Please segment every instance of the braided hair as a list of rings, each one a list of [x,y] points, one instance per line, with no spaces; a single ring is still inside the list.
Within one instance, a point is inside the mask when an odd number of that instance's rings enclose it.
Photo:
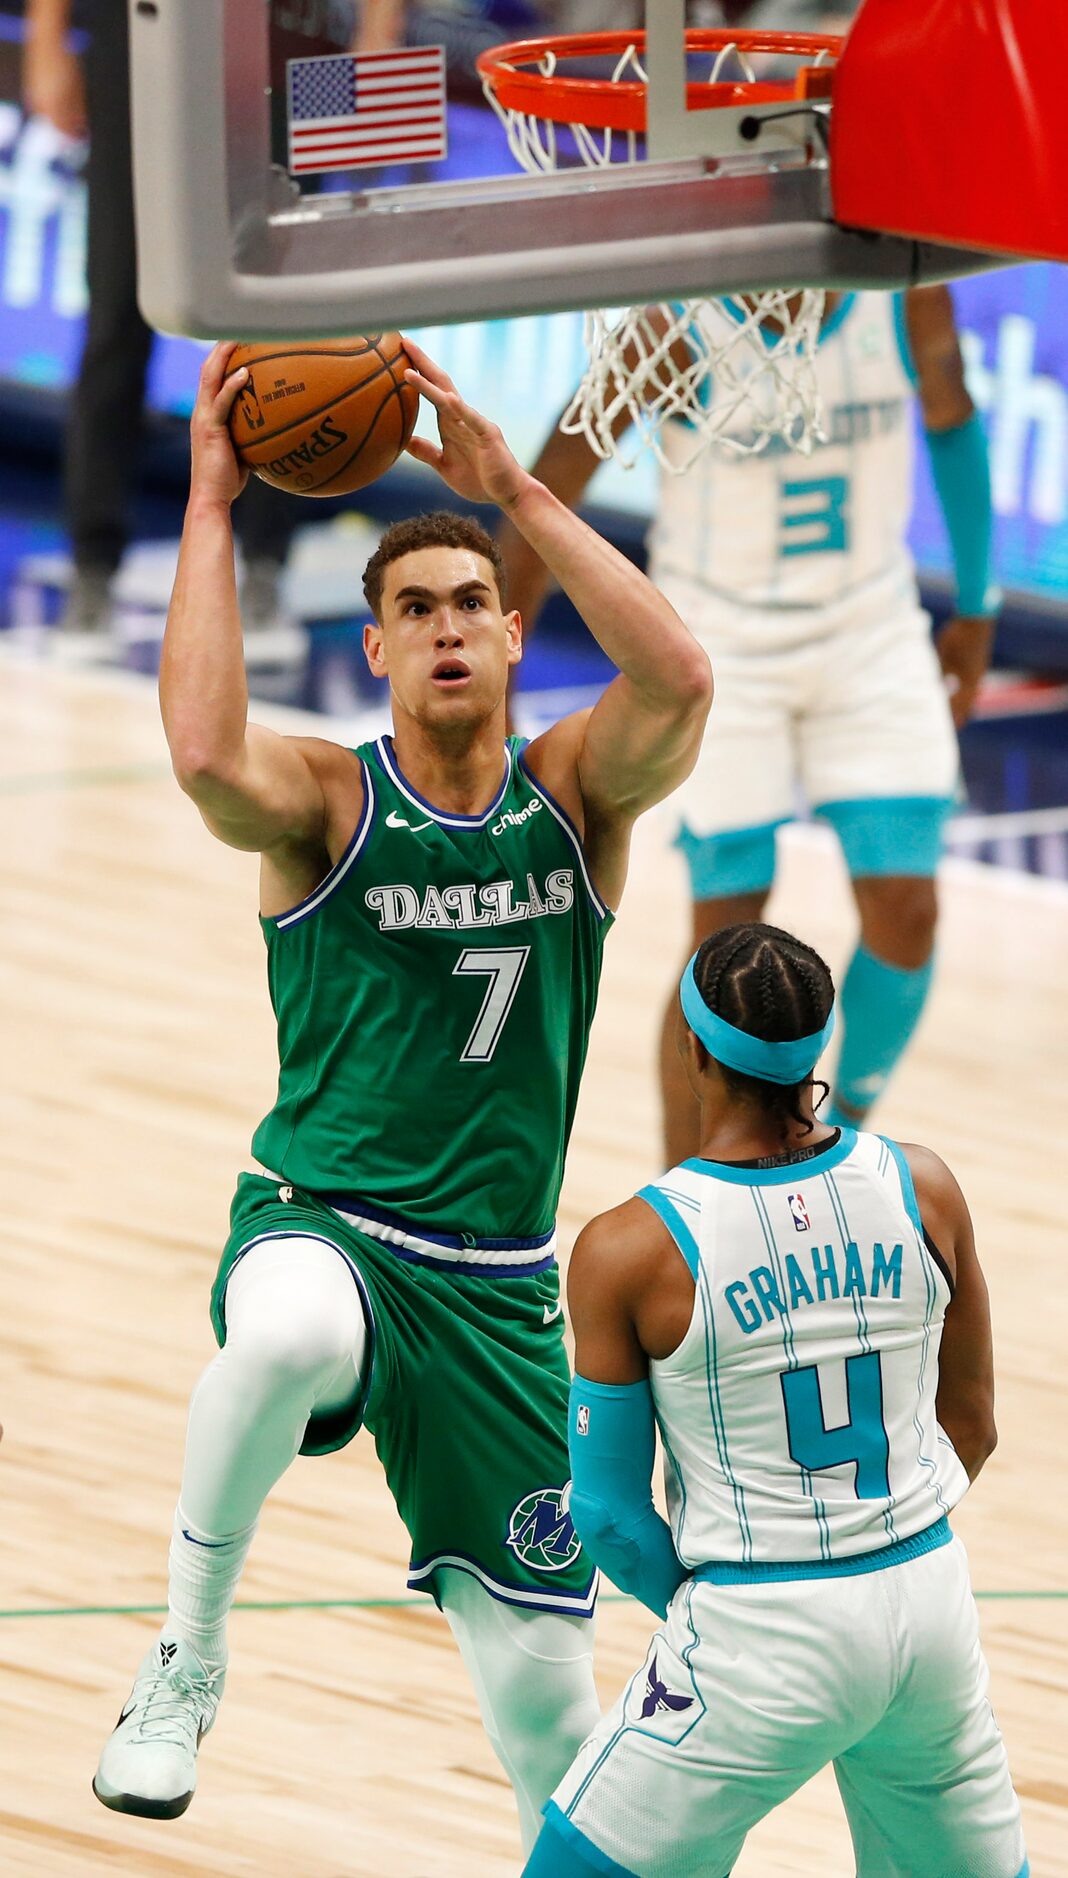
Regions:
[[[709,1010],[737,1028],[768,1042],[792,1041],[820,1030],[827,1020],[835,995],[829,967],[816,951],[784,930],[753,921],[724,928],[703,942],[697,954],[694,969],[696,985]],[[811,1073],[794,1086],[777,1084],[717,1064],[729,1091],[759,1105],[769,1119],[777,1121],[784,1141],[791,1122],[810,1133],[813,1125],[801,1111],[801,1097],[817,1081]],[[821,1102],[828,1091],[828,1084],[821,1082]]]

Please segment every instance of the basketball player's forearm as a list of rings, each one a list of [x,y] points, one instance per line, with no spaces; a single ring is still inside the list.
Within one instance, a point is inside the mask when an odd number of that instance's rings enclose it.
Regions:
[[[997,1433],[992,1414],[982,1406],[970,1411],[967,1405],[956,1405],[951,1408],[945,1404],[940,1393],[937,1404],[937,1413],[939,1424],[949,1438],[958,1457],[968,1474],[969,1482],[973,1483],[997,1446]]]
[[[557,426],[547,439],[531,472],[532,476],[572,510],[578,506],[599,463],[584,436],[564,434]],[[525,631],[529,633],[551,584],[549,570],[531,543],[506,519],[502,527],[500,541],[505,569],[507,602],[522,612]]]
[[[71,17],[71,0],[28,0],[25,16],[26,41],[29,46],[46,44],[50,47],[64,47]]]
[[[239,761],[246,736],[248,696],[234,562],[233,538],[229,505],[218,499],[200,497],[194,492],[188,505],[176,577],[163,643],[160,668],[160,699],[164,726],[176,774],[184,784],[226,772]]]
[[[546,487],[531,476],[507,516],[569,598],[608,657],[651,703],[686,708],[711,696],[711,677],[707,657],[668,601],[637,567],[577,516]]]
[[[569,1455],[573,1471],[569,1508],[578,1534],[594,1563],[619,1587],[663,1618],[677,1589],[690,1573],[677,1556],[671,1530],[652,1505],[651,1479],[655,1458],[655,1419],[648,1379],[624,1386],[591,1381],[576,1373],[571,1386],[569,1410]]]

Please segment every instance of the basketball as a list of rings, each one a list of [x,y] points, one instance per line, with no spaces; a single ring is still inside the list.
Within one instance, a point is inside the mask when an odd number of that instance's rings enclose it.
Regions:
[[[230,432],[240,461],[264,482],[293,493],[314,496],[344,495],[367,486],[388,470],[411,439],[420,397],[404,378],[409,361],[397,332],[342,339],[237,346],[228,369],[248,368],[249,377],[236,398],[230,416]]]

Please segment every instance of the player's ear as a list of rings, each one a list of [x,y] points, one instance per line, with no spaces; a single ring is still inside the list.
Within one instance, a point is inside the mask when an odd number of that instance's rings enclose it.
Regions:
[[[510,665],[517,665],[521,660],[523,655],[522,624],[520,613],[514,609],[506,616],[506,621],[508,641],[508,661]]]
[[[388,669],[385,655],[384,638],[381,625],[376,619],[364,625],[363,638],[363,648],[370,670],[375,677],[385,678]]]

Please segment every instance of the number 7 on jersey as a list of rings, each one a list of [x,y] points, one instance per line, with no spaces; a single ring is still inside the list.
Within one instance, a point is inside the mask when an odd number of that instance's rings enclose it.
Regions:
[[[530,946],[512,948],[467,948],[460,954],[452,975],[487,977],[489,981],[480,1011],[460,1057],[461,1062],[487,1063],[491,1060],[500,1038],[530,954]]]

